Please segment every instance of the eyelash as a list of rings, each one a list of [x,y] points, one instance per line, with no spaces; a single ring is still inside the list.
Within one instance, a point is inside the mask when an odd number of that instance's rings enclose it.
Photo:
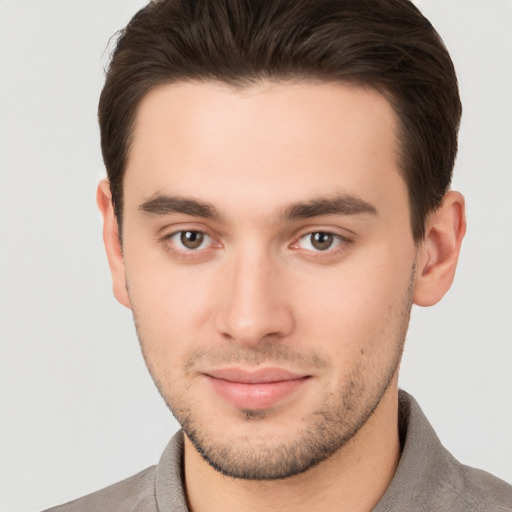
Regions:
[[[352,241],[346,237],[334,232],[321,230],[315,230],[303,234],[290,246],[292,249],[299,250],[301,249],[300,244],[301,240],[307,240],[309,237],[309,245],[313,245],[311,240],[314,235],[322,235],[334,238],[333,239],[333,244],[328,247],[324,250],[318,249],[305,249],[314,257],[318,257],[330,255],[334,255],[346,248]]]
[[[213,237],[204,231],[197,229],[183,229],[164,236],[161,241],[165,249],[173,256],[184,259],[191,258],[197,258],[205,255],[204,253],[207,249],[212,248],[212,245],[216,245],[215,249],[222,247],[220,243],[215,241]],[[184,247],[179,249],[176,242],[172,240],[177,236],[181,237],[185,233],[193,233],[202,235],[210,240],[208,247],[202,248],[199,247],[194,249]]]
[[[221,243],[216,241],[213,236],[204,231],[197,229],[182,229],[165,236],[161,239],[166,250],[173,256],[186,259],[189,258],[198,258],[201,256],[206,256],[205,251],[222,247]],[[320,257],[333,256],[346,249],[353,241],[347,237],[331,231],[325,230],[313,230],[302,234],[291,244],[288,247],[293,250],[301,250],[300,241],[317,234],[332,236],[334,240],[334,245],[328,247],[324,250],[305,249],[311,257]],[[174,238],[183,236],[184,233],[193,233],[202,235],[210,240],[208,246],[203,248],[178,248],[176,241],[172,242]]]

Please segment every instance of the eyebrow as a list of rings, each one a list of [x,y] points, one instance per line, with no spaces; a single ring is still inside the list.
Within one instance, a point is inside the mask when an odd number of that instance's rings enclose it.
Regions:
[[[218,221],[222,217],[218,210],[210,203],[176,196],[156,195],[141,204],[138,209],[143,212],[152,215],[165,215],[173,213],[180,213],[189,215]]]
[[[282,214],[283,220],[288,221],[328,215],[351,215],[366,214],[377,215],[377,210],[375,206],[355,196],[343,194],[345,195],[338,195],[322,198],[314,199],[310,201],[293,204],[286,208]]]
[[[281,214],[282,221],[290,221],[328,215],[349,215],[366,214],[377,215],[377,210],[374,205],[355,196],[345,194],[315,199],[305,202],[299,202],[286,207]],[[159,194],[150,198],[141,204],[138,209],[144,213],[152,215],[166,215],[174,213],[180,213],[196,217],[200,217],[211,220],[219,221],[224,218],[217,209],[210,203],[194,199]]]

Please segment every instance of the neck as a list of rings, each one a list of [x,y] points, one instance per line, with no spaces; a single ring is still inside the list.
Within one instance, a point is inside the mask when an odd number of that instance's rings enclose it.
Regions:
[[[205,462],[185,435],[185,483],[190,512],[248,512],[292,510],[313,512],[318,510],[324,512],[334,511],[367,512],[374,508],[391,482],[400,458],[400,447],[398,431],[398,400],[397,383],[393,382],[388,389],[374,413],[368,421],[350,441],[329,458],[303,473],[286,479],[271,481],[253,481],[236,479],[224,476],[217,472]]]

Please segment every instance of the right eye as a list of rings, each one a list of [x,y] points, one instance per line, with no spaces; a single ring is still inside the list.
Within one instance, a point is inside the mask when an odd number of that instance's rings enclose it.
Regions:
[[[196,251],[208,248],[212,244],[213,240],[209,235],[201,231],[187,230],[182,230],[171,235],[166,239],[178,250],[187,252],[192,251]]]

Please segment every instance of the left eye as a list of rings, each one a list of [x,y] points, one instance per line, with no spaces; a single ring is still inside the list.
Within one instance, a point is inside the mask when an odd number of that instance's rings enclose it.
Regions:
[[[180,249],[185,250],[196,250],[203,249],[207,247],[212,243],[212,238],[205,233],[200,231],[184,230],[186,231],[180,231],[172,235],[170,239],[174,245]]]
[[[297,245],[302,249],[313,251],[326,251],[335,247],[339,245],[342,241],[342,236],[327,232],[318,231],[318,232],[309,233],[301,237],[298,241]]]

